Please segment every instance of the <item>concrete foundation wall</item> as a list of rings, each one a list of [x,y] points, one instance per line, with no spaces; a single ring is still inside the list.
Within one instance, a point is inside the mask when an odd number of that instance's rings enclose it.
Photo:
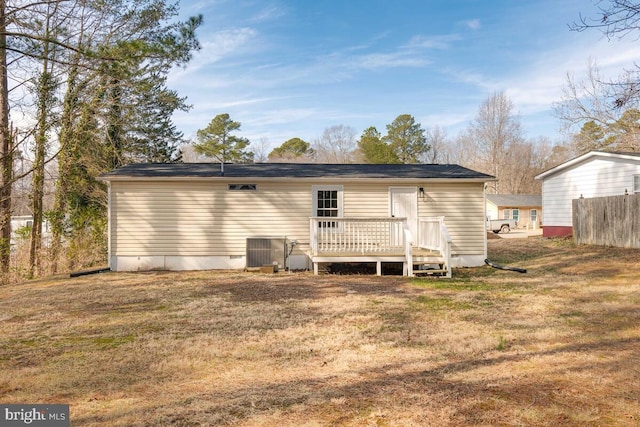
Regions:
[[[111,256],[111,269],[114,271],[137,271],[160,270],[180,271],[197,270],[241,270],[245,268],[247,259],[243,256]],[[286,267],[295,270],[305,270],[310,268],[308,257],[301,255],[292,255],[289,259]]]

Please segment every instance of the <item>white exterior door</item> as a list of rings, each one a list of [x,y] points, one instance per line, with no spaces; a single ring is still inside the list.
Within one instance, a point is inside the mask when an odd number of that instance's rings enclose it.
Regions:
[[[418,224],[417,187],[390,187],[389,191],[390,197],[390,214],[392,217],[407,218],[408,227],[411,232],[414,243],[418,241]]]

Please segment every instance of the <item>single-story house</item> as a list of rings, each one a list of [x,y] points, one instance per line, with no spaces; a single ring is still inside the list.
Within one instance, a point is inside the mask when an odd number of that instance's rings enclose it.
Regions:
[[[640,153],[628,153],[592,151],[561,164],[536,176],[536,179],[542,180],[542,204],[544,212],[543,221],[544,226],[543,233],[545,237],[565,236],[573,234],[572,223],[572,200],[583,197],[587,198],[613,196],[640,192]]]
[[[541,226],[542,200],[542,195],[506,194],[487,194],[486,199],[486,205],[487,219],[512,219],[518,222],[518,228],[537,229]]]
[[[485,205],[485,183],[496,178],[456,165],[292,164],[198,164],[176,163],[172,164],[130,164],[105,174],[101,178],[108,183],[108,248],[110,269],[117,271],[151,270],[241,269],[274,263],[283,268],[317,270],[320,264],[343,262],[375,263],[379,275],[382,263],[402,263],[405,274],[411,275],[414,267],[422,268],[429,264],[436,264],[450,275],[450,267],[481,266],[486,258]]]

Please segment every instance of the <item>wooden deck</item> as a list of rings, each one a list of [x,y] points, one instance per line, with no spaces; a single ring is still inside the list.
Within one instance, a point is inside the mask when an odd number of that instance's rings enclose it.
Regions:
[[[405,218],[321,218],[310,218],[310,227],[311,245],[308,255],[314,267],[314,273],[318,274],[319,264],[338,263],[376,263],[376,275],[382,275],[382,263],[403,263],[403,275],[414,276],[414,265],[417,273],[439,271],[450,277],[449,257],[450,253],[450,239],[442,218],[423,218],[420,222],[420,234],[424,239],[417,240],[411,235]]]

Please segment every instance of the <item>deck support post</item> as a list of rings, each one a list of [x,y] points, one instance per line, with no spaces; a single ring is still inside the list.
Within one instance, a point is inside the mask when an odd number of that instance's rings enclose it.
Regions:
[[[376,274],[377,276],[381,276],[382,274],[381,261],[377,261],[376,264]]]

